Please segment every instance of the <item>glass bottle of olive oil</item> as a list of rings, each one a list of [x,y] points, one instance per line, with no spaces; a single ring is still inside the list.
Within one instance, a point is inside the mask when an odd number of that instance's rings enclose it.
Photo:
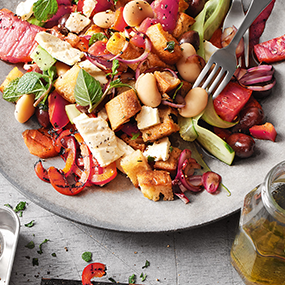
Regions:
[[[238,233],[234,241],[231,251],[231,257],[232,263],[246,284],[254,284],[285,285],[285,160],[273,168],[266,176],[264,183],[254,189],[246,195],[241,215]]]

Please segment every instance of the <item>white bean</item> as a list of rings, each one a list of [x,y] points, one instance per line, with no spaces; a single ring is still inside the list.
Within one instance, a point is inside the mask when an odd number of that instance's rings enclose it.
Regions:
[[[94,24],[102,28],[107,29],[111,27],[114,23],[115,18],[115,14],[114,12],[110,10],[106,10],[106,11],[96,13],[93,18],[93,20]]]
[[[185,80],[193,84],[200,73],[202,69],[202,67],[196,55],[196,51],[194,47],[189,43],[185,43],[181,44],[182,53],[182,57],[176,64],[177,69],[181,77]]]
[[[34,96],[33,94],[23,94],[19,99],[16,104],[15,109],[14,115],[18,122],[23,123],[27,121],[34,113],[35,111],[35,107],[33,106],[35,97]]]
[[[123,17],[128,26],[132,26],[132,27],[140,25],[143,20],[148,17],[153,18],[154,16],[153,10],[148,2],[141,0],[135,0],[128,2],[125,6],[123,12]]]
[[[155,77],[153,73],[148,73],[144,74],[141,74],[137,80],[136,83],[136,87],[135,85],[140,101],[145,105],[151,107],[157,107],[161,102],[161,95],[158,89],[157,84]]]
[[[208,101],[208,94],[205,89],[204,89],[200,87],[197,87],[190,90],[185,97],[185,103],[186,103],[185,107],[184,107],[180,109],[179,110],[180,115],[184,117],[194,117],[198,115],[206,108]]]

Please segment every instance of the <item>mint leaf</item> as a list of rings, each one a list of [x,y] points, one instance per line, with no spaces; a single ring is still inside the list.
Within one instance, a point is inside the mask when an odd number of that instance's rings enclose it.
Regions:
[[[26,204],[27,203],[22,201],[18,203],[14,210],[16,213],[21,211],[25,209]]]
[[[136,275],[134,274],[130,276],[128,282],[129,280],[129,284],[135,284],[136,280]]]
[[[16,102],[22,95],[21,93],[17,92],[17,88],[18,84],[20,78],[17,78],[13,80],[4,88],[3,97],[3,99],[10,102]]]
[[[51,18],[58,10],[58,4],[56,0],[38,0],[35,4],[34,2],[33,9],[34,15],[37,20],[41,22],[44,22]]]
[[[31,241],[26,245],[24,246],[30,249],[32,249],[36,246],[35,245],[33,241]]]
[[[26,94],[36,93],[44,91],[46,91],[46,90],[41,80],[39,79],[47,77],[37,72],[27,72],[29,73],[25,73],[22,77],[21,76],[18,82],[17,89],[16,88],[17,93]]]
[[[101,87],[100,82],[93,77],[87,72],[83,69],[80,69],[76,82],[76,84],[74,92],[76,103],[82,106],[89,106],[89,110],[87,111],[91,112],[93,108],[98,105],[100,101],[103,94],[102,88]]]
[[[142,282],[146,280],[146,274],[141,273],[140,277]]]
[[[90,262],[92,259],[92,253],[90,252],[84,252],[82,255],[82,259],[87,262]]]
[[[33,220],[31,221],[30,222],[25,224],[26,227],[30,227],[34,226],[34,222],[36,221]]]
[[[150,264],[150,263],[147,259],[145,263],[145,264],[142,268],[142,269],[147,268]]]
[[[94,43],[98,41],[102,41],[103,39],[107,39],[107,36],[100,32],[98,33],[96,33],[92,34],[91,39],[90,37],[89,44],[90,46]]]

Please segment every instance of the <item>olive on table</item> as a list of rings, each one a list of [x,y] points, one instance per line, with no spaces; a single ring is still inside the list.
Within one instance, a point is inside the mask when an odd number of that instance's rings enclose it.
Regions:
[[[233,127],[232,131],[234,132],[238,132],[249,133],[249,128],[250,128],[255,125],[259,125],[263,123],[264,119],[264,114],[263,110],[257,107],[251,107],[245,109],[240,112],[240,119],[239,123],[235,126]]]
[[[189,0],[188,2],[189,6],[186,11],[187,14],[194,18],[203,10],[205,4],[205,0]]]
[[[180,36],[179,41],[179,43],[180,45],[184,43],[189,43],[196,49],[194,50],[198,50],[198,49],[200,45],[200,41],[199,34],[197,31],[190,30]]]
[[[254,139],[248,135],[247,135],[243,133],[233,133],[227,138],[227,142],[232,148],[235,152],[237,157],[243,158],[247,158],[253,155],[254,151],[255,143]]]

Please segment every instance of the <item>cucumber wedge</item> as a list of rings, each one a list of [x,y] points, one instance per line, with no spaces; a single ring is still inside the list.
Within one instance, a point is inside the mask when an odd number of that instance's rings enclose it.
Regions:
[[[193,142],[198,136],[198,135],[194,127],[194,123],[193,118],[187,118],[180,116],[178,118],[178,124],[180,128],[180,135],[183,140]]]
[[[48,52],[39,45],[38,45],[30,55],[33,60],[39,67],[42,71],[48,70],[56,61]]]
[[[65,110],[70,122],[73,124],[73,119],[81,114],[83,114],[77,109],[75,104],[69,104],[65,106]]]
[[[193,120],[194,127],[198,135],[197,139],[200,144],[210,153],[217,158],[223,162],[229,165],[231,165],[235,156],[235,153],[233,149],[223,140],[218,136],[209,130],[198,125],[198,121],[195,117]]]

